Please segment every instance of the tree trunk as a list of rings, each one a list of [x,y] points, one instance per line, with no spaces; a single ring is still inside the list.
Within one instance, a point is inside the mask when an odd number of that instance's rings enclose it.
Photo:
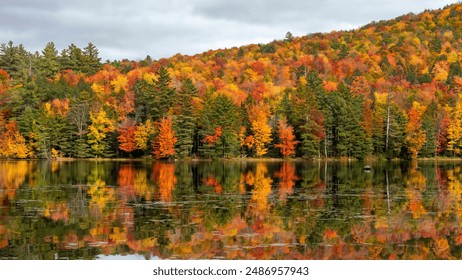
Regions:
[[[388,150],[389,137],[390,131],[390,97],[388,93],[387,102],[387,114],[386,131],[386,139],[385,152],[389,151]]]

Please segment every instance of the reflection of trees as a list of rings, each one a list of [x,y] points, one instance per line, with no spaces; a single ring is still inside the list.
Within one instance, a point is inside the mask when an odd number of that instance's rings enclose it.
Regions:
[[[117,183],[118,187],[117,190],[118,194],[125,202],[129,202],[136,201],[140,198],[146,201],[151,201],[154,197],[154,185],[149,182],[147,173],[147,169],[143,166],[139,167],[135,165],[130,163],[131,164],[122,164],[118,171]],[[164,168],[161,166],[157,166],[157,168]],[[158,173],[162,173],[159,170]]]
[[[222,193],[223,189],[223,188],[218,180],[213,176],[209,176],[203,179],[204,185],[209,187],[213,187],[215,193],[220,194]]]
[[[26,175],[30,172],[32,163],[25,161],[0,161],[0,206],[1,206],[8,201],[10,201],[15,197],[18,187],[25,181]]]
[[[154,190],[153,186],[148,180],[148,173],[145,167],[141,169],[137,169],[135,173],[134,183],[134,187],[136,195],[139,197],[144,198],[144,200],[149,201],[153,200],[154,196]]]
[[[454,212],[459,222],[460,226],[462,226],[462,186],[461,181],[462,175],[460,165],[452,170],[448,171],[447,175],[448,177],[447,192],[448,196],[447,198],[451,207],[451,212]]]
[[[271,187],[272,179],[266,175],[268,171],[267,166],[263,163],[259,162],[256,166],[254,176],[249,176],[248,183],[249,185],[253,185],[253,188],[251,192],[251,198],[248,205],[250,214],[257,217],[263,217],[269,214],[270,206],[268,203],[268,197],[271,192]]]
[[[360,163],[288,162],[281,163],[199,162],[192,164],[184,162],[155,162],[151,164],[136,162],[64,162],[54,165],[48,162],[0,162],[0,257],[25,259],[94,258],[96,254],[141,254],[147,257],[154,255],[164,258],[291,259],[462,259],[462,209],[462,173],[458,164],[440,164],[436,167],[432,164],[419,163],[420,168],[404,163],[375,163],[370,173],[364,172]]]
[[[295,181],[299,179],[296,175],[295,168],[295,164],[292,162],[284,161],[280,168],[279,172],[275,172],[274,177],[279,178],[278,198],[285,201],[285,200],[287,196],[292,194],[293,193],[293,189],[295,185]]]
[[[409,209],[412,214],[414,219],[420,219],[421,215],[425,215],[427,212],[424,205],[423,206],[422,194],[426,189],[426,177],[422,173],[422,172],[417,169],[416,165],[417,163],[413,161],[408,174],[406,178],[406,194],[408,198],[409,202]]]
[[[77,187],[77,191],[74,196],[73,194],[70,198],[69,205],[70,212],[70,216],[76,219],[84,218],[88,218],[88,200],[86,196],[86,194],[84,194],[84,186],[80,185],[78,185]]]
[[[114,188],[108,187],[104,181],[98,178],[91,182],[88,190],[88,194],[90,197],[89,203],[91,216],[98,219],[102,215],[105,210],[110,210],[116,203],[116,193]]]
[[[124,201],[131,201],[135,199],[136,194],[134,180],[135,182],[135,169],[133,165],[129,164],[124,164],[119,167],[118,174],[117,182],[118,188],[118,192]]]
[[[175,175],[175,165],[172,163],[165,163],[156,161],[152,167],[151,180],[157,183],[159,194],[159,199],[164,202],[168,202],[172,201],[173,196],[172,195],[173,190],[174,190],[177,179]]]

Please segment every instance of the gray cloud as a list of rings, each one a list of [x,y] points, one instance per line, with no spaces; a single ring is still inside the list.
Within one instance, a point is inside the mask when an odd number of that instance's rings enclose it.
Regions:
[[[176,53],[193,54],[213,49],[237,46],[252,43],[263,43],[282,38],[288,30],[298,37],[309,33],[355,28],[374,20],[389,19],[410,12],[420,12],[426,9],[440,8],[454,1],[408,0],[352,0],[348,1],[332,0],[235,0],[231,1],[219,0],[176,0],[170,1],[126,0],[87,0],[73,1],[51,0],[0,0],[0,43],[11,40],[16,44],[23,43],[28,50],[39,51],[50,41],[54,41],[59,49],[66,48],[71,42],[83,48],[89,42],[93,42],[98,48],[103,59],[140,59],[149,54],[154,58],[168,57]]]

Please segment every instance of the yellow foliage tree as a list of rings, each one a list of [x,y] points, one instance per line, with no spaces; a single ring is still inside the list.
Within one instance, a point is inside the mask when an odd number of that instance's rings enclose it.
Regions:
[[[435,64],[434,69],[433,67],[434,80],[438,81],[445,82],[448,77],[449,73],[449,66],[448,62],[444,61],[439,61],[439,62]]]
[[[88,142],[91,146],[91,148],[97,157],[103,156],[109,145],[105,141],[108,133],[114,132],[115,128],[112,120],[108,118],[106,113],[104,109],[102,109],[95,115],[90,112],[90,116],[91,124],[89,127]]]
[[[147,120],[146,123],[142,123],[138,125],[136,130],[134,134],[135,142],[137,149],[143,150],[144,151],[148,149],[148,142],[150,137],[154,132],[155,128],[153,123],[149,120]]]
[[[253,134],[253,146],[255,150],[255,156],[260,157],[267,153],[267,148],[264,146],[272,140],[271,135],[271,128],[268,124],[268,117],[270,114],[269,106],[266,104],[258,104],[250,107],[248,114],[251,125],[251,129]]]
[[[116,93],[120,93],[121,90],[127,90],[128,80],[126,76],[121,74],[117,76],[116,79],[112,80],[110,84],[113,86],[115,94]]]

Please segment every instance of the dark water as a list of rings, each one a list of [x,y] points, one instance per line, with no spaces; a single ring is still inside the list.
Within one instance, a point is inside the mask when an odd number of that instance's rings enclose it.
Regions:
[[[0,259],[153,259],[157,258],[186,259],[462,259],[462,179],[461,164],[454,162],[447,163],[425,162],[416,163],[398,162],[373,164],[370,172],[363,171],[364,163],[284,162],[203,162],[199,163],[173,162],[114,162],[81,161],[63,162],[31,161],[0,161]]]

